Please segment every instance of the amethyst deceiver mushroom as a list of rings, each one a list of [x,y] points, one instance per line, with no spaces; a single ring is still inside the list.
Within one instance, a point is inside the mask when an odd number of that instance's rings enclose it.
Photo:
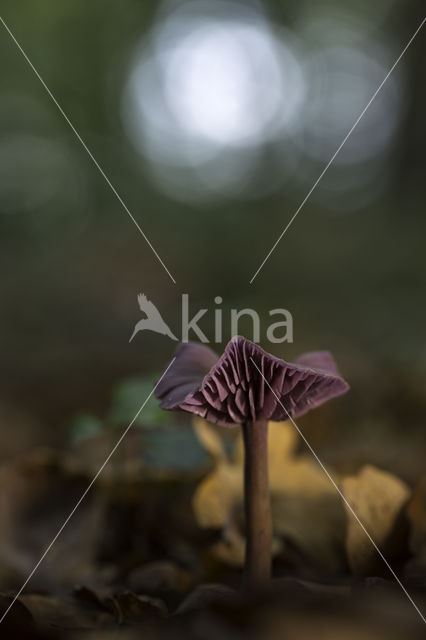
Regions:
[[[187,411],[202,417],[211,422],[226,426],[242,425],[245,454],[244,481],[246,532],[245,588],[249,590],[264,586],[270,580],[272,527],[270,509],[267,450],[268,420],[283,421],[297,417],[333,398],[346,392],[350,386],[340,377],[331,353],[322,351],[303,354],[293,363],[288,363],[271,355],[245,338],[238,336],[232,339],[220,357],[208,347],[202,344],[188,342],[180,344],[175,353],[175,361],[156,388],[155,393],[163,409]]]

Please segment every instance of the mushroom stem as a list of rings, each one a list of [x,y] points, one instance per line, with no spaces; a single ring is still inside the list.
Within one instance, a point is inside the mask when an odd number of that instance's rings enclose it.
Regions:
[[[242,426],[245,452],[244,475],[246,538],[246,551],[244,589],[246,592],[260,589],[268,584],[271,574],[271,557],[272,525],[271,520],[268,469],[268,421],[248,422]]]

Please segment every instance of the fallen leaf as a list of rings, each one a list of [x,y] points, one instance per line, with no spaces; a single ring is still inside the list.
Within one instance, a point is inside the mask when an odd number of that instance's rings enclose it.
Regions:
[[[193,506],[196,519],[199,525],[204,528],[221,528],[229,523],[237,506],[241,503],[243,490],[243,470],[241,466],[229,463],[221,462],[212,473],[208,474],[199,485],[193,497]]]
[[[2,467],[0,478],[0,583],[2,587],[11,589],[20,586],[41,556],[89,484],[90,478],[78,470],[66,456],[49,450],[39,450]],[[97,541],[102,527],[103,501],[94,488],[87,496],[48,554],[32,580],[33,587],[45,589],[60,585],[72,585],[75,581],[90,580],[95,576],[94,561],[97,550]]]
[[[276,422],[270,421],[268,424],[268,461],[270,473],[277,469],[281,468],[285,459],[289,458],[294,456],[297,447],[299,443],[299,436],[296,430],[290,421],[284,422]],[[235,462],[242,465],[244,461],[243,439],[240,431],[237,439],[234,456]]]
[[[8,609],[8,612],[1,624],[2,632],[4,633],[8,633],[8,637],[19,637],[23,639],[37,637],[34,634],[35,630],[34,619],[30,611],[20,599],[16,600],[11,608],[9,608],[13,601],[13,595],[0,594],[0,618]]]
[[[276,538],[281,538],[297,548],[302,555],[301,560],[316,567],[322,567],[331,572],[342,572],[346,566],[343,542],[345,530],[345,516],[338,493],[315,460],[295,454],[299,441],[298,432],[290,422],[280,423],[270,422],[268,438],[269,476],[274,534]],[[205,440],[206,446],[216,453],[217,464],[213,472],[207,475],[198,487],[194,495],[193,504],[196,520],[201,527],[219,528],[223,529],[223,539],[213,545],[212,551],[220,561],[236,567],[244,564],[245,544],[243,534],[243,475],[244,455],[241,432],[236,439],[231,462],[217,455],[221,447],[214,437]],[[282,552],[286,557],[286,547],[276,539],[273,544],[274,553]]]
[[[308,565],[326,570],[331,573],[339,573],[344,571],[346,564],[344,553],[345,516],[338,493],[317,462],[309,458],[302,456],[285,460],[281,465],[277,464],[270,469],[271,502],[274,534],[283,538],[297,548]]]
[[[409,541],[410,549],[414,556],[404,568],[404,576],[410,579],[411,582],[424,589],[426,588],[426,476],[424,476],[414,491],[407,507],[407,515],[410,525],[410,534]]]
[[[216,461],[216,469],[205,477],[196,490],[193,500],[193,505],[196,518],[199,525],[204,528],[220,528],[229,524],[234,515],[235,510],[241,510],[243,498],[243,471],[244,457],[241,432],[237,437],[234,448],[233,461],[228,461],[223,445],[217,433],[217,429],[202,419],[195,419],[194,427],[201,443]],[[269,464],[271,489],[276,477],[280,474],[286,458],[292,455],[297,443],[297,433],[290,423],[279,423],[269,422],[269,430],[268,445],[270,460]]]
[[[116,618],[117,624],[141,622],[151,618],[164,618],[168,616],[168,611],[166,606],[162,600],[144,595],[140,595],[130,592],[124,592],[108,597],[105,601],[105,606]]]
[[[38,628],[42,629],[81,630],[86,630],[110,627],[115,621],[114,616],[105,609],[95,606],[84,606],[70,598],[60,598],[46,595],[34,594],[25,594],[20,597],[21,601],[31,613]]]
[[[238,599],[236,592],[228,586],[220,584],[205,584],[198,587],[192,592],[187,597],[176,610],[175,615],[182,615],[198,609],[203,609],[218,603],[232,603]]]
[[[399,556],[404,546],[403,539],[407,532],[406,523],[403,512],[411,493],[409,487],[401,480],[391,473],[378,469],[373,466],[365,465],[356,476],[347,476],[342,481],[342,490],[345,497],[368,532],[387,560],[391,562]],[[386,567],[366,534],[347,506],[346,504],[345,509],[347,516],[347,529],[345,543],[348,562],[352,572],[357,576],[370,575],[386,571]]]
[[[139,567],[133,569],[128,576],[126,582],[132,591],[139,593],[146,593],[158,595],[165,594],[172,592],[179,594],[184,594],[189,590],[193,583],[193,578],[190,573],[175,562],[167,560],[151,562]]]
[[[145,622],[153,618],[164,618],[168,616],[168,610],[164,602],[160,599],[154,598],[150,596],[137,594],[131,591],[122,591],[114,593],[103,593],[97,590],[83,586],[74,590],[74,599],[91,610],[106,612],[113,618],[114,623],[121,624],[128,623]]]
[[[236,527],[229,527],[224,535],[222,539],[212,545],[210,550],[215,559],[231,567],[239,568],[243,566],[245,561],[246,545],[245,538]]]
[[[200,417],[194,417],[192,421],[192,425],[196,436],[203,447],[212,457],[216,464],[227,461],[225,447],[216,427]]]
[[[407,509],[407,514],[411,525],[410,546],[411,549],[414,554],[423,558],[426,560],[426,476],[422,478],[422,479],[415,490],[409,503]]]
[[[226,529],[223,534],[223,538],[212,545],[211,552],[215,559],[227,565],[235,568],[239,568],[243,566],[245,561],[246,543],[245,538],[236,526],[231,523]],[[272,547],[271,551],[272,557],[278,556],[282,549],[282,543],[275,537],[272,542]]]

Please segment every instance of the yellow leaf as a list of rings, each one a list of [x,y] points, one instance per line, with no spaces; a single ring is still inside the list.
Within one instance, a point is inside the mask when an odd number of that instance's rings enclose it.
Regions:
[[[195,434],[203,448],[208,452],[217,463],[224,461],[226,461],[227,457],[223,443],[216,426],[212,425],[200,417],[195,417],[192,421],[192,423]]]
[[[289,457],[293,456],[299,441],[299,437],[297,431],[290,421],[284,422],[276,422],[270,421],[268,424],[268,464],[270,470],[282,466],[284,460]],[[235,462],[242,465],[244,460],[243,439],[240,431],[235,448]]]
[[[345,516],[339,495],[317,463],[309,458],[294,455],[299,439],[297,431],[290,422],[280,423],[270,422],[268,444],[270,486],[274,534],[296,546],[309,563],[332,570],[339,571],[346,566],[343,542],[345,530]],[[209,430],[215,428],[200,420],[201,428],[199,432],[204,440],[206,449],[210,451],[217,461],[215,469],[199,485],[193,499],[193,506],[197,522],[202,527],[222,528],[224,540],[213,548],[213,552],[220,560],[235,565],[242,565],[244,554],[243,536],[234,534],[239,526],[242,533],[242,517],[238,523],[236,518],[243,513],[243,475],[244,457],[241,432],[237,436],[232,463],[224,460],[221,449]],[[217,431],[212,431],[218,438]],[[275,551],[278,544],[275,540]]]
[[[276,464],[270,470],[271,503],[274,533],[288,540],[301,551],[310,564],[337,572],[343,570],[345,565],[343,542],[345,530],[345,516],[338,493],[316,461],[304,456],[281,461],[281,465]]]
[[[214,544],[211,550],[216,559],[229,566],[236,567],[244,567],[246,547],[245,537],[239,532],[238,528],[231,524],[226,530],[223,539]],[[273,557],[277,555],[282,550],[282,545],[280,541],[276,539],[273,539],[271,552]]]
[[[393,556],[398,553],[401,547],[401,539],[405,528],[402,513],[411,493],[409,487],[401,480],[392,474],[366,464],[356,476],[349,476],[343,479],[342,484],[343,494],[374,541],[387,559],[391,561]],[[348,562],[353,573],[357,575],[370,575],[378,572],[384,565],[376,550],[362,528],[345,504],[347,516],[347,529],[345,543]]]
[[[199,525],[204,528],[222,528],[230,519],[236,506],[242,502],[243,494],[243,474],[242,467],[225,463],[220,463],[212,473],[208,474],[197,488],[193,498],[193,507],[196,519]]]

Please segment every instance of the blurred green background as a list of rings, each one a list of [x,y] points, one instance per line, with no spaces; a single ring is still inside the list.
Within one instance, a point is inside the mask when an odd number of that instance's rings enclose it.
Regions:
[[[2,16],[177,281],[173,284],[53,103],[3,26],[0,30],[0,106],[1,384],[2,457],[40,443],[64,445],[71,416],[83,410],[103,417],[114,387],[125,377],[159,373],[175,345],[163,336],[141,332],[130,345],[128,339],[140,315],[136,297],[140,290],[153,300],[173,330],[179,334],[181,293],[190,293],[191,309],[214,308],[214,296],[223,297],[223,309],[253,307],[267,321],[269,308],[284,307],[294,315],[294,345],[278,345],[273,353],[290,359],[305,349],[330,348],[354,391],[336,405],[335,436],[347,423],[357,441],[378,448],[379,434],[392,434],[416,449],[424,426],[426,254],[424,248],[426,97],[424,77],[425,33],[421,32],[253,284],[250,279],[425,15],[423,2],[396,0],[330,2],[168,1],[148,3],[134,0],[60,3],[49,0],[19,2],[3,1]],[[213,311],[201,323],[206,334],[213,336]],[[402,451],[393,446],[394,458]]]

